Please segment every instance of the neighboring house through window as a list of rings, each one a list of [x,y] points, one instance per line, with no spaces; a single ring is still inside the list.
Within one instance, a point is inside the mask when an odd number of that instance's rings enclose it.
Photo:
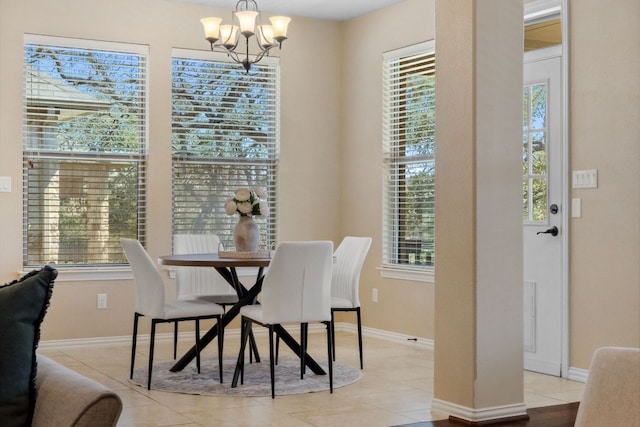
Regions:
[[[142,46],[26,35],[24,50],[23,193],[24,198],[23,263],[26,268],[49,264],[72,266],[100,266],[127,263],[118,241],[121,237],[144,238],[144,208],[146,149],[146,79],[147,47]]]
[[[425,280],[422,271],[433,271],[435,261],[434,244],[435,206],[434,202],[435,156],[436,149],[435,132],[435,42],[427,42],[383,54],[383,141],[385,178],[384,182],[383,257],[383,274],[393,275],[393,271],[400,272],[399,277]],[[415,271],[419,273],[413,276],[401,273]]]
[[[174,234],[217,234],[227,250],[233,250],[233,227],[238,221],[238,215],[228,216],[225,211],[225,200],[232,197],[236,188],[263,189],[268,195],[269,215],[255,218],[261,229],[260,246],[268,249],[276,238],[277,197],[276,178],[279,153],[279,67],[275,58],[265,58],[258,64],[253,65],[249,74],[224,55],[207,52],[174,49],[172,63],[172,201]]]

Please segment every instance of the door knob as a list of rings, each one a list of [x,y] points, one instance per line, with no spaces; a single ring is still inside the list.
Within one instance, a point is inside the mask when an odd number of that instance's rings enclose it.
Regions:
[[[537,235],[542,234],[550,234],[553,236],[557,236],[558,234],[558,230],[557,226],[554,226],[544,231],[541,231],[536,233]]]

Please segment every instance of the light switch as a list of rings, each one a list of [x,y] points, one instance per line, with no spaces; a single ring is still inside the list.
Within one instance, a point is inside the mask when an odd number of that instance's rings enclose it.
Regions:
[[[11,192],[11,177],[9,176],[0,176],[0,192]]]
[[[572,176],[572,188],[577,189],[597,188],[598,184],[597,169],[593,169],[591,170],[579,170],[573,171]]]

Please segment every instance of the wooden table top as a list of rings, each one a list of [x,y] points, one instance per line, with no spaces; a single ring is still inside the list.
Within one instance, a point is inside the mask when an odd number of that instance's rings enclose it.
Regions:
[[[172,266],[208,267],[267,267],[272,259],[268,258],[235,258],[221,257],[217,254],[213,253],[209,254],[204,254],[186,254],[162,256],[158,258],[158,262],[163,265]]]

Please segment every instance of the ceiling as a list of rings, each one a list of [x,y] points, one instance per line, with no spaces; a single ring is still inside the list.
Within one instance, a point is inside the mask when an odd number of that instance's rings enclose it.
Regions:
[[[276,13],[291,16],[296,16],[341,21],[348,20],[365,14],[400,2],[404,0],[256,0],[260,10],[270,14]],[[172,0],[182,2],[203,4],[212,6],[223,7],[234,9],[238,0]]]

